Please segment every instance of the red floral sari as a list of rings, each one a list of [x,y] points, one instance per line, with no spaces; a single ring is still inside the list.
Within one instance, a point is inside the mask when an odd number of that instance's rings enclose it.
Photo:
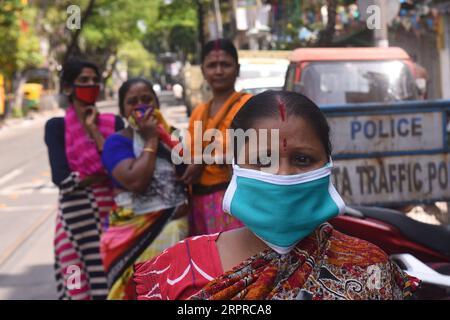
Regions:
[[[190,238],[165,251],[157,258],[136,266],[134,278],[139,299],[199,299],[222,300],[262,300],[271,299],[304,300],[336,299],[345,300],[379,299],[406,299],[411,298],[419,283],[418,279],[408,276],[393,263],[383,251],[374,245],[363,240],[347,236],[335,230],[328,224],[323,224],[312,234],[300,242],[295,249],[285,255],[280,255],[270,249],[251,257],[229,271],[223,273],[215,241],[219,234]]]

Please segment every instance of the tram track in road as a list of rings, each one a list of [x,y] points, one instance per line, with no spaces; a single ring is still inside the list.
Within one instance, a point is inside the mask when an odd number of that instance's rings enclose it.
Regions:
[[[25,270],[36,268],[36,261],[42,262],[49,265],[53,263],[50,255],[52,242],[47,240],[40,240],[55,232],[51,227],[44,227],[52,225],[57,207],[57,196],[50,180],[50,169],[48,163],[47,150],[44,140],[44,129],[45,123],[49,117],[61,115],[56,113],[46,115],[31,121],[25,125],[18,123],[10,126],[0,133],[0,193],[0,267],[1,273],[0,296],[13,289],[8,287],[8,284],[23,276],[19,270],[19,266]],[[40,252],[46,252],[45,258],[39,260]]]
[[[35,232],[52,216],[53,216],[57,209],[54,206],[52,209],[48,210],[43,214],[36,219],[31,226],[30,226],[16,238],[14,242],[5,249],[0,255],[0,267],[13,256],[28,239],[32,237]]]

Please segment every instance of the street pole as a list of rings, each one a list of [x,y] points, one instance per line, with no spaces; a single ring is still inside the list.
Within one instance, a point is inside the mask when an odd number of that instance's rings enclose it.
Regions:
[[[214,0],[213,5],[214,5],[215,17],[216,28],[217,34],[217,38],[223,38],[223,29],[221,13],[220,8],[220,4],[219,0]]]
[[[237,28],[237,18],[236,14],[237,6],[237,0],[232,0],[231,5],[231,10],[230,14],[231,18],[231,38],[233,42],[238,49],[241,47],[240,42],[239,32]]]
[[[380,28],[377,28],[374,30],[375,44],[378,47],[389,47],[388,32],[388,23],[387,18],[388,14],[387,1],[389,0],[375,0],[375,4],[377,5],[380,10]]]
[[[205,44],[204,23],[204,7],[201,1],[202,0],[196,0],[197,8],[198,28],[198,32],[197,57],[197,61],[200,65],[201,59],[201,51]]]

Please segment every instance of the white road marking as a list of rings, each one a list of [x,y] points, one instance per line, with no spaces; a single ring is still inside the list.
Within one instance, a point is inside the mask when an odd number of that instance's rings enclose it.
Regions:
[[[24,211],[33,211],[46,210],[56,207],[53,205],[42,205],[18,206],[9,206],[5,205],[4,207],[0,207],[0,213],[5,212]]]
[[[33,182],[27,182],[11,185],[7,187],[0,189],[0,196],[6,196],[14,194],[15,195],[40,194],[57,194],[58,190],[51,182],[37,179]]]

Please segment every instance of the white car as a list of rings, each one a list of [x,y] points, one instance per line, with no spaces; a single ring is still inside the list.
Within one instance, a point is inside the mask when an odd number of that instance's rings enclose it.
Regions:
[[[289,64],[288,59],[258,58],[248,58],[244,59],[240,59],[240,74],[236,82],[236,91],[244,91],[249,93],[256,94],[268,90],[281,90],[284,85],[286,72]]]

